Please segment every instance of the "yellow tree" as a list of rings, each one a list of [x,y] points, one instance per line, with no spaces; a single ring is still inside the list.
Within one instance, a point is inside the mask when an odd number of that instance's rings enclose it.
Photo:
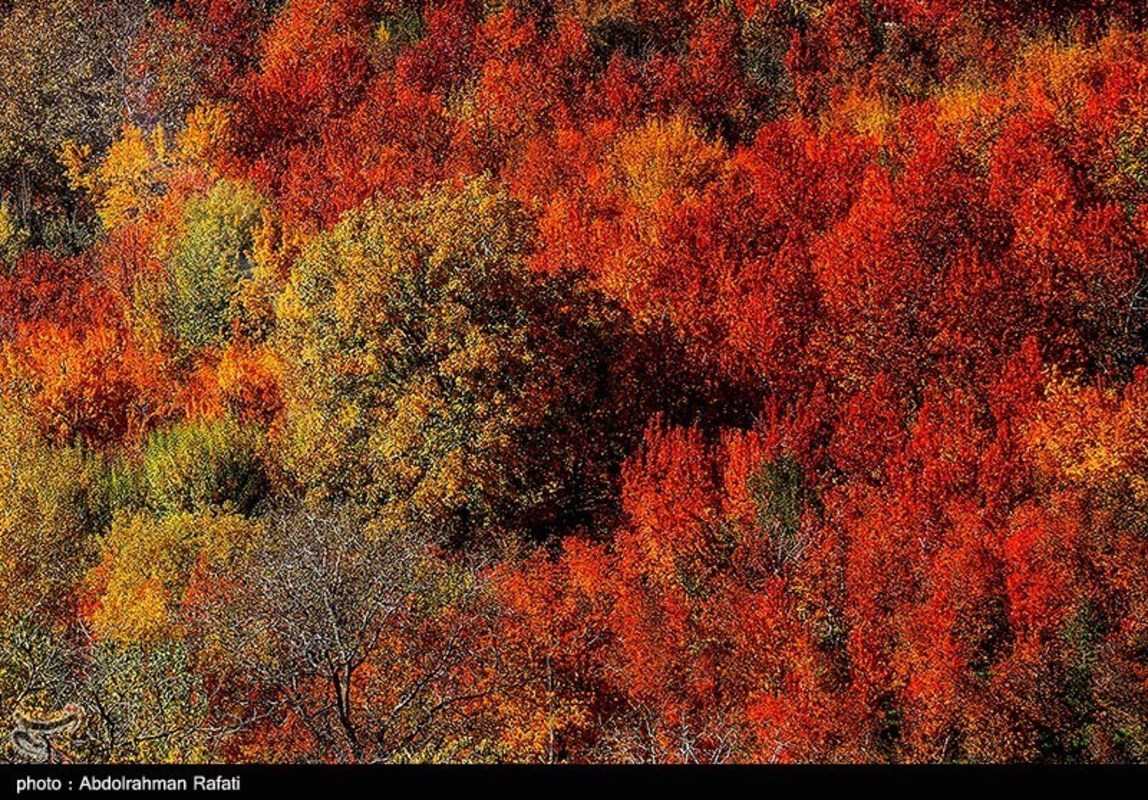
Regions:
[[[616,345],[616,317],[570,284],[538,276],[525,266],[532,227],[516,203],[481,180],[458,186],[439,186],[411,203],[371,203],[309,246],[279,304],[279,343],[285,360],[286,459],[289,470],[315,498],[346,497],[372,504],[390,524],[418,529],[427,537],[454,542],[520,532],[543,533],[584,520],[611,502],[611,473],[628,432],[613,425],[609,353]]]

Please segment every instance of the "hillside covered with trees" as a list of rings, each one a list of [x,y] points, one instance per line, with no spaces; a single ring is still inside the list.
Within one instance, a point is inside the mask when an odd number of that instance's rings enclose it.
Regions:
[[[0,760],[131,762],[1112,762],[1148,762],[1148,9],[1135,0],[0,0],[0,734],[11,731]]]

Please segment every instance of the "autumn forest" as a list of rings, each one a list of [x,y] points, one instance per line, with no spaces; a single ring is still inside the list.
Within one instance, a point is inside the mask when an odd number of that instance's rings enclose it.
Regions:
[[[1131,0],[0,0],[0,762],[573,762],[1148,762],[1148,8]]]

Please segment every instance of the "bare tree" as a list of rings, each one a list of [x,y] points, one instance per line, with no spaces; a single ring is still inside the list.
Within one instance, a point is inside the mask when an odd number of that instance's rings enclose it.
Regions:
[[[220,611],[233,617],[222,625],[243,640],[230,647],[242,675],[269,692],[271,705],[301,721],[321,748],[317,755],[351,761],[385,760],[433,744],[453,710],[484,695],[488,687],[457,679],[458,667],[474,656],[473,626],[479,589],[475,573],[449,564],[411,532],[377,530],[349,506],[317,509],[302,507],[274,515],[267,538],[237,568],[238,599]],[[386,691],[364,696],[363,666],[369,664],[395,678]]]

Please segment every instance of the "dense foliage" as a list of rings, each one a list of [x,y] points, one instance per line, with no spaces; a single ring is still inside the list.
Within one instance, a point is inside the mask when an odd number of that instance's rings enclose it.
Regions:
[[[5,744],[3,759],[133,761],[1148,761],[1148,14],[1137,0],[247,0],[7,0],[0,10],[0,725],[49,731]]]

